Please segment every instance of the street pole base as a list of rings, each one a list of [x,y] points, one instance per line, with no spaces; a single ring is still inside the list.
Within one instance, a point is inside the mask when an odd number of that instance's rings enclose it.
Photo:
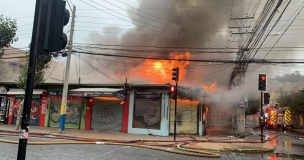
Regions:
[[[58,129],[58,134],[64,134],[64,130]]]

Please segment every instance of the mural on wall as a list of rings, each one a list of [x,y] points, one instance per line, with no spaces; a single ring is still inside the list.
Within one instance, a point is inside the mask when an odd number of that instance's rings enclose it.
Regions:
[[[161,107],[161,94],[137,94],[135,97],[134,109],[133,124],[133,128],[137,128],[156,129],[160,129],[160,125]]]
[[[39,121],[41,110],[41,100],[40,98],[38,99],[32,99],[31,111],[30,116],[30,125],[39,125]],[[13,111],[13,119],[12,123],[16,123],[18,111],[21,103],[23,99],[24,98],[16,98]],[[22,113],[21,116],[22,118]]]
[[[113,124],[115,122],[115,118],[113,112],[113,111],[108,108],[106,108],[102,110],[97,110],[94,116],[94,119],[95,123],[108,124]]]
[[[67,102],[66,119],[65,124],[65,128],[79,128],[80,119],[81,113],[81,101],[77,101],[69,100]],[[61,107],[61,100],[51,100],[50,111],[50,127],[59,127],[59,123]]]

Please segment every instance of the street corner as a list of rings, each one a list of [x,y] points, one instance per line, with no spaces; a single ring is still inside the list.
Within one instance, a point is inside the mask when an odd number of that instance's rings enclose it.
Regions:
[[[205,142],[202,142],[198,143],[190,143],[183,146],[190,149],[209,150],[225,152],[238,152],[255,153],[272,152],[276,150],[276,149],[275,145],[269,142],[263,143],[228,143],[230,142],[225,143],[221,143]]]
[[[276,150],[276,146],[272,143],[268,142],[264,143],[234,143],[235,147],[236,145],[237,147],[232,149],[232,150],[227,149],[227,151],[239,152],[256,153],[272,152]]]

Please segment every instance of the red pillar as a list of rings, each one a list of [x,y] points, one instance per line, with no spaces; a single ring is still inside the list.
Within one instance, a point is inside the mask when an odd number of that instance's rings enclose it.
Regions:
[[[9,115],[8,124],[12,124],[13,112],[15,100],[15,95],[12,95],[11,97],[10,104]]]
[[[123,132],[127,133],[128,131],[128,126],[129,112],[129,108],[130,94],[127,94],[127,97],[124,104],[123,113],[123,117],[122,128],[122,132]]]
[[[40,127],[44,127],[45,122],[46,106],[49,101],[47,99],[47,92],[43,92],[42,94],[41,103],[41,111],[40,115],[39,124]]]
[[[92,110],[93,98],[89,99],[87,99],[86,113],[85,120],[85,130],[90,130],[91,119],[92,115]]]

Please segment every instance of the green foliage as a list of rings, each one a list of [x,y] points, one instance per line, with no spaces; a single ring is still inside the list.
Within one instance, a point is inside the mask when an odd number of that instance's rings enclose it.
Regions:
[[[19,38],[15,37],[17,29],[17,25],[16,20],[12,20],[9,18],[2,15],[0,15],[0,51],[0,58],[2,57],[4,53],[4,49],[5,47],[9,47],[12,42],[19,40],[17,39]]]
[[[248,108],[246,108],[245,113],[246,117],[248,115],[254,115],[258,112],[260,111],[260,99],[255,98],[253,99],[249,99],[248,102]]]
[[[248,108],[245,109],[245,113],[246,117],[248,115],[254,115],[258,112],[260,111],[260,98],[252,93],[251,91],[249,94],[248,92]]]
[[[290,107],[291,111],[293,111],[297,113],[298,114],[304,115],[304,90],[300,90],[300,92],[292,94],[293,95],[286,95],[281,97],[276,101],[283,107]]]
[[[51,56],[39,56],[38,60],[37,60],[35,76],[34,84],[34,88],[36,86],[40,86],[44,81],[44,69],[48,69],[49,67],[49,63],[51,60]],[[24,89],[25,91],[26,85],[27,76],[28,70],[28,64],[27,62],[23,67],[21,71],[20,72],[21,75],[19,76],[18,80],[15,80],[17,83],[18,88]],[[29,53],[30,52],[26,51],[26,59],[28,63],[29,58]]]

